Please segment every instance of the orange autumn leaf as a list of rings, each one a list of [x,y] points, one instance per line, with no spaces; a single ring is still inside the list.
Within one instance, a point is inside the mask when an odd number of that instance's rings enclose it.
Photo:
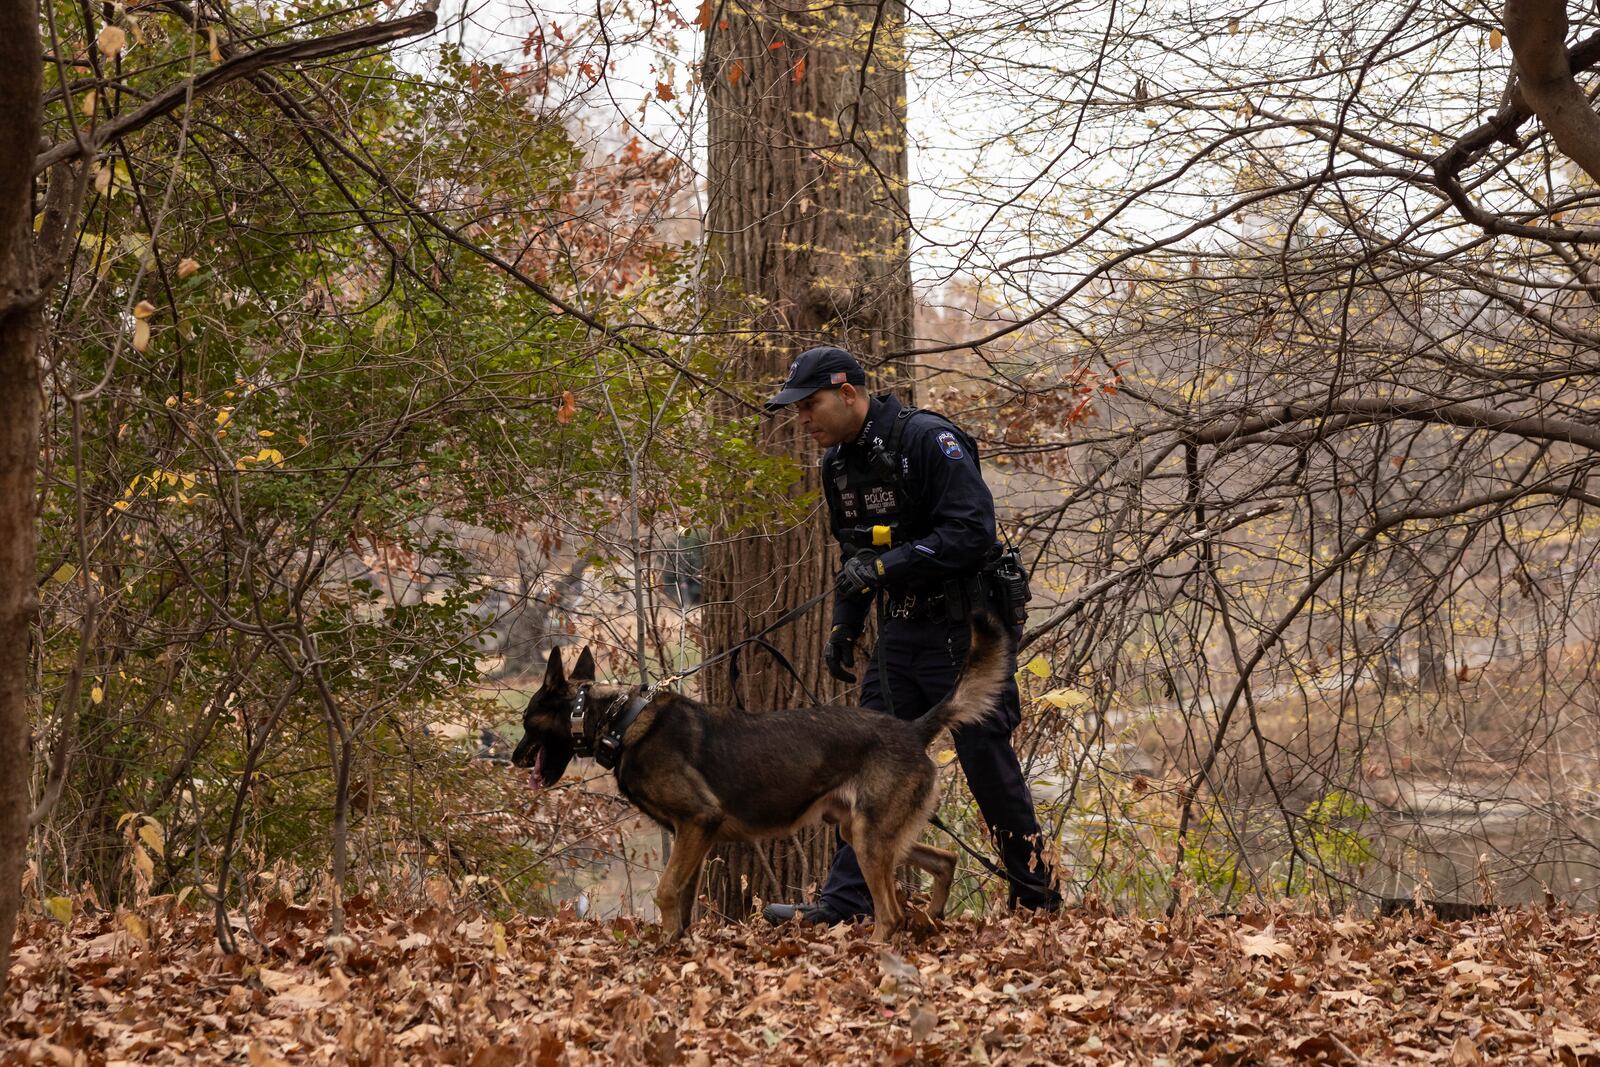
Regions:
[[[577,409],[574,395],[569,389],[562,393],[562,402],[557,414],[558,421],[562,426],[570,423]]]
[[[694,24],[702,30],[706,30],[710,27],[712,15],[712,7],[711,0],[701,0],[697,13]]]
[[[743,74],[743,66],[741,62],[735,60],[730,69],[728,75],[728,81],[730,85],[737,85]]]
[[[675,94],[670,84],[666,82],[658,82],[655,89],[658,99],[665,101],[670,101],[675,98]]]
[[[796,85],[798,85],[805,80],[806,72],[806,56],[801,56],[799,62],[794,65],[794,73],[792,76]]]

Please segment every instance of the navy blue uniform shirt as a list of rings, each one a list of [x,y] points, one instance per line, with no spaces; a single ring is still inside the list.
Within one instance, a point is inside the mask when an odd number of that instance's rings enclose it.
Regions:
[[[869,455],[875,439],[886,439],[902,405],[891,394],[870,397],[867,418],[857,438],[826,450],[821,472],[832,531],[842,545],[842,561],[854,553],[849,539],[858,527],[870,526],[891,514],[899,520],[895,545],[881,553],[885,588],[890,594],[915,592],[938,593],[947,578],[978,572],[988,560],[997,540],[993,497],[983,479],[972,446],[949,421],[934,413],[919,411],[907,418],[898,447],[901,468],[899,479],[875,477],[866,491],[842,494],[836,482],[839,459],[855,470],[870,470]],[[841,593],[835,596],[833,623],[859,635],[873,599]],[[902,487],[908,499],[898,500]]]

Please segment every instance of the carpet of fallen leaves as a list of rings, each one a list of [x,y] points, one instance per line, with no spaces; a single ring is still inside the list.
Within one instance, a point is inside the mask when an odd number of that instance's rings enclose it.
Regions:
[[[355,898],[345,938],[326,938],[327,912],[274,900],[254,913],[248,952],[226,957],[216,947],[208,917],[155,900],[140,911],[77,917],[65,925],[40,914],[21,930],[0,1035],[0,1062],[87,1065],[130,1063],[347,1064],[447,1063],[484,1067],[508,1065],[814,1063],[1140,1064],[1495,1062],[1600,1065],[1600,926],[1595,915],[1520,909],[1465,923],[1439,923],[1429,914],[1374,920],[1283,912],[1243,918],[1142,920],[1086,911],[951,923],[881,949],[864,930],[702,924],[678,945],[629,920],[496,919],[443,904],[401,913]]]

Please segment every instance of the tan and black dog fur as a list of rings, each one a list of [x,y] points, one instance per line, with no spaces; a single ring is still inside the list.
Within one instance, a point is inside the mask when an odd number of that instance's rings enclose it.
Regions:
[[[625,733],[623,751],[614,772],[620,791],[629,801],[674,834],[675,844],[655,895],[668,935],[678,937],[691,920],[703,860],[713,843],[783,837],[818,819],[834,823],[855,849],[875,905],[875,940],[887,940],[906,919],[893,873],[905,861],[932,874],[931,911],[943,912],[955,868],[955,854],[917,842],[935,803],[936,769],[926,750],[942,729],[980,721],[991,713],[1010,668],[1007,634],[991,616],[974,614],[967,661],[953,693],[919,719],[906,721],[859,707],[823,706],[757,713],[716,708],[674,693],[657,693]],[[515,766],[532,769],[537,784],[548,787],[560,779],[574,753],[568,719],[580,685],[594,682],[595,660],[585,648],[568,676],[558,649],[550,652],[545,679],[524,710],[525,735],[512,757]],[[636,692],[622,687],[590,685],[590,728],[601,709]]]

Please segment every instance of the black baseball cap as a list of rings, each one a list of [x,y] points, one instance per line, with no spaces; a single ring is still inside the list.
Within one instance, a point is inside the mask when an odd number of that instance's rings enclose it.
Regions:
[[[847,383],[863,387],[866,382],[865,372],[855,358],[845,350],[829,345],[806,350],[791,363],[783,389],[764,405],[768,411],[773,411],[803,399],[822,389],[835,388]]]

